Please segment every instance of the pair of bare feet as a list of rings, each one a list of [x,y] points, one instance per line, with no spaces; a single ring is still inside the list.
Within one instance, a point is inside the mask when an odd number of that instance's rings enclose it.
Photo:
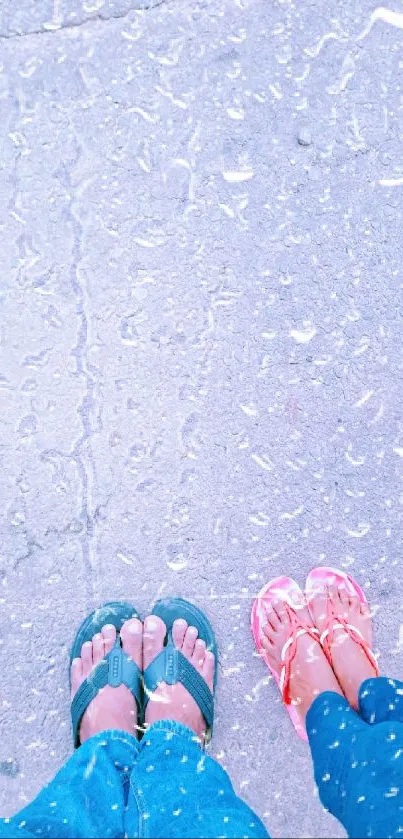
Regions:
[[[129,689],[123,685],[117,687],[105,686],[89,705],[81,720],[80,739],[82,743],[90,737],[106,729],[120,729],[136,735],[139,729],[137,704]],[[164,719],[174,720],[190,727],[202,740],[207,726],[200,710],[189,692],[179,683],[172,686],[162,682],[150,697],[146,708],[145,725]],[[157,616],[151,615],[143,623],[135,617],[125,622],[120,631],[122,649],[144,671],[163,649],[167,630],[163,621]],[[198,630],[180,618],[173,623],[172,636],[174,644],[191,663],[205,680],[212,692],[213,688],[215,661],[213,653],[207,649],[204,641],[198,638]],[[116,640],[116,628],[112,625],[105,625],[100,633],[95,634],[92,641],[83,644],[80,657],[73,660],[71,667],[72,699],[85,678],[89,676],[91,671],[112,649]]]
[[[319,631],[318,640],[314,640],[309,634],[303,634],[298,638],[296,654],[291,667],[290,680],[290,693],[292,704],[297,706],[301,722],[305,722],[306,715],[313,701],[321,692],[332,691],[345,696],[352,708],[357,709],[359,689],[363,681],[375,675],[375,669],[364,650],[339,623],[334,632],[330,652],[332,665],[328,660],[319,641],[320,636],[328,626],[328,617],[329,611],[357,630],[370,649],[372,648],[372,626],[369,605],[361,602],[357,596],[352,596],[345,588],[334,586],[326,586],[322,590],[318,589],[309,603],[309,609],[301,592],[302,599],[292,604],[302,623],[309,627],[316,627]],[[281,652],[290,635],[290,624],[286,605],[280,599],[269,609],[267,625],[263,629],[262,644],[267,653],[270,663],[279,675],[281,671]]]
[[[364,680],[374,675],[373,668],[364,652],[345,631],[340,629],[336,631],[331,651],[333,669],[330,665],[319,643],[306,634],[298,638],[296,654],[292,663],[290,688],[292,700],[298,707],[303,721],[315,697],[326,690],[345,695],[353,709],[357,707],[359,687]],[[116,728],[136,735],[138,730],[137,705],[128,688],[123,686],[117,687],[106,686],[90,704],[83,717],[80,729],[81,742],[106,729]],[[326,626],[329,598],[336,613],[359,630],[370,647],[373,638],[369,608],[343,589],[328,587],[310,601],[309,610],[303,602],[293,604],[302,620],[307,626],[316,626],[321,633]],[[151,696],[146,709],[145,725],[164,719],[175,720],[189,727],[203,740],[206,724],[196,703],[183,685],[161,683]],[[143,623],[135,617],[124,624],[120,632],[122,647],[141,669],[145,670],[163,648],[167,628],[159,617],[151,615]],[[174,643],[202,676],[212,691],[213,686],[215,662],[213,653],[207,650],[195,627],[190,626],[183,620],[176,620],[173,626],[172,634]],[[107,624],[91,641],[83,645],[80,658],[73,659],[71,671],[72,697],[96,664],[100,662],[112,648],[116,639],[116,629]],[[282,601],[278,600],[269,611],[262,642],[274,668],[280,675],[282,650],[290,634],[290,623],[287,609]]]

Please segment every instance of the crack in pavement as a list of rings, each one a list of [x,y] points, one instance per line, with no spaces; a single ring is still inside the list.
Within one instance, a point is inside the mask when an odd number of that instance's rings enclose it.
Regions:
[[[10,34],[0,33],[0,43],[26,39],[32,36],[49,36],[53,34],[68,31],[73,31],[84,28],[89,28],[92,26],[97,26],[127,19],[133,12],[140,11],[151,11],[161,6],[170,0],[150,0],[149,3],[134,6],[122,14],[112,15],[105,17],[99,13],[76,23],[73,22],[59,25],[50,23],[43,26],[48,28],[34,29],[28,32],[17,32]]]

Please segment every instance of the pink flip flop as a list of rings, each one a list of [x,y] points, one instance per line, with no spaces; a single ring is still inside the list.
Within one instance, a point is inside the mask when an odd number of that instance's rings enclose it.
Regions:
[[[314,568],[306,579],[305,593],[308,604],[318,590],[322,592],[328,586],[335,585],[346,590],[352,596],[357,597],[361,603],[367,604],[368,602],[364,592],[358,583],[349,575],[341,570],[325,566]],[[329,662],[332,667],[331,647],[334,639],[335,630],[342,629],[362,648],[375,671],[375,676],[379,675],[378,665],[371,648],[358,628],[348,623],[341,615],[336,613],[331,603],[328,600],[326,626],[320,637],[320,643]]]
[[[265,662],[282,694],[283,699],[295,728],[302,740],[307,741],[307,736],[305,726],[301,719],[296,705],[293,705],[289,690],[291,665],[296,653],[297,639],[304,634],[308,634],[314,641],[319,641],[319,630],[315,627],[307,626],[303,620],[298,617],[298,608],[292,598],[297,594],[301,601],[305,603],[304,595],[297,583],[289,577],[283,576],[273,579],[262,588],[254,601],[251,614],[251,629],[257,650]],[[270,664],[267,653],[262,644],[263,627],[267,622],[267,606],[275,599],[281,599],[286,603],[290,622],[290,634],[282,649],[281,656],[282,667],[280,677]]]

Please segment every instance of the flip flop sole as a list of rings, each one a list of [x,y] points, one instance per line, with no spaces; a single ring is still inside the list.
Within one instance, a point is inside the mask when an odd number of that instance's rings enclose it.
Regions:
[[[270,663],[265,649],[262,645],[261,638],[263,624],[267,622],[267,605],[271,604],[273,599],[282,599],[295,610],[295,601],[293,597],[298,596],[298,599],[303,598],[303,592],[295,581],[286,576],[281,576],[273,579],[262,588],[255,599],[252,607],[251,618],[251,629],[255,644],[258,651],[273,677],[278,687],[280,683],[280,676],[273,668]],[[286,705],[287,710],[295,728],[295,729],[302,740],[307,741],[306,729],[299,715],[297,708],[292,705]]]

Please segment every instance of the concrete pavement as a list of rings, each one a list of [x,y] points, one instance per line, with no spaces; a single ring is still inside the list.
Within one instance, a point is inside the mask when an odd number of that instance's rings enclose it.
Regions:
[[[307,747],[297,740],[275,689],[254,650],[248,627],[252,596],[269,577],[288,572],[302,583],[313,564],[336,564],[354,573],[375,605],[375,644],[386,672],[402,675],[401,517],[402,433],[402,153],[401,57],[403,17],[397,0],[385,12],[368,0],[293,3],[262,0],[176,0],[161,2],[54,0],[3,1],[0,11],[0,248],[0,384],[2,403],[0,426],[0,664],[2,676],[0,711],[0,813],[10,815],[31,799],[71,753],[67,664],[75,626],[90,609],[106,599],[131,598],[145,615],[160,594],[180,593],[201,605],[215,623],[221,653],[216,732],[211,751],[229,771],[236,788],[265,821],[273,837],[344,835],[316,799]]]

